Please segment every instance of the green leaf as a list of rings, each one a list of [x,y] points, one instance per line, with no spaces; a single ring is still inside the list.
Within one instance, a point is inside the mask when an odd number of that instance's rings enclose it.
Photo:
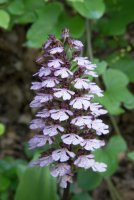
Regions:
[[[123,103],[125,107],[129,109],[133,109],[134,107],[134,97],[131,92],[127,89],[127,84],[128,86],[129,81],[126,75],[122,72],[118,70],[113,69],[109,69],[104,73],[103,78],[104,82],[106,86],[106,90],[104,93],[104,97],[99,98],[95,98],[105,107],[106,107],[109,112],[114,115],[117,115],[123,112],[123,109],[120,107],[122,103]]]
[[[10,16],[9,15],[6,11],[2,10],[0,10],[0,27],[5,28],[3,29],[7,29],[9,25],[10,20]]]
[[[11,2],[8,7],[8,10],[11,14],[16,15],[20,15],[24,13],[24,4],[22,0],[17,1],[19,0],[15,0]]]
[[[8,0],[0,0],[0,4],[4,4],[8,2]]]
[[[134,1],[132,0],[125,1],[119,0],[115,0],[117,1],[105,1],[106,3],[106,5],[108,17],[101,20],[99,23],[101,29],[101,33],[102,32],[107,35],[120,35],[125,33],[127,24],[133,22],[134,16],[133,8],[134,6]]]
[[[1,123],[0,124],[0,136],[4,134],[5,130],[5,125]]]
[[[37,15],[38,13],[38,18],[37,20],[31,27],[28,31],[27,34],[28,43],[27,43],[29,47],[39,48],[47,38],[49,33],[50,34],[53,33],[53,32],[56,27],[56,23],[57,25],[58,18],[60,14],[63,9],[62,4],[58,3],[52,3],[45,6],[41,9],[38,10]]]
[[[48,168],[29,168],[31,169],[27,169],[22,178],[17,189],[16,195],[15,196],[15,200],[36,200],[48,200],[52,199],[53,200],[57,200],[56,188],[56,184],[55,181],[52,176],[51,176],[49,171]]]
[[[128,154],[128,158],[134,161],[134,151],[130,152]]]
[[[55,29],[53,30],[55,35],[58,37],[60,37],[61,33],[61,30],[66,27],[69,28],[71,36],[76,38],[80,38],[84,33],[85,29],[85,23],[84,19],[80,16],[78,15],[72,16],[72,17],[67,14],[68,13],[63,12],[60,16],[56,25]]]
[[[92,200],[92,199],[89,195],[88,193],[77,193],[79,194],[75,194],[71,199],[72,200]]]
[[[125,73],[129,79],[130,82],[134,82],[134,62],[133,58],[129,55],[125,55],[124,57],[119,57],[119,59],[117,61],[113,59],[109,60],[109,66],[112,68],[117,69]]]
[[[74,2],[73,0],[72,5],[76,11],[84,17],[91,19],[97,19],[101,17],[102,17],[102,16],[104,13],[105,9],[105,5],[103,1],[104,0],[83,0],[85,1],[77,2],[76,1]]]
[[[79,187],[85,190],[92,190],[96,188],[98,186],[99,186],[102,180],[102,176],[98,173],[96,173],[90,170],[79,170],[78,173],[78,179],[77,177],[78,185]]]
[[[104,73],[106,70],[107,66],[107,62],[105,61],[99,61],[99,59],[93,59],[93,63],[97,65],[96,71],[98,75],[100,75],[104,74]]]
[[[113,150],[112,151],[112,153],[116,155],[118,155],[118,154],[126,151],[127,149],[127,144],[125,140],[122,136],[118,135],[115,135],[111,137],[109,141],[107,149]]]
[[[24,7],[24,11],[22,15],[18,15],[18,17],[13,18],[13,23],[19,23],[23,24],[28,23],[32,23],[36,21],[37,20],[37,16],[36,12],[38,9],[42,9],[45,5],[46,4],[44,0],[23,0]],[[18,2],[20,1],[15,0]]]
[[[8,188],[10,184],[10,180],[6,177],[2,175],[0,175],[0,192],[2,192],[6,190],[8,189],[6,188]]]

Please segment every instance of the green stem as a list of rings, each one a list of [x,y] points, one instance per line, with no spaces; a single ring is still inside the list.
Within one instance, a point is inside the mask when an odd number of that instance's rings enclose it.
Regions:
[[[114,117],[113,116],[109,114],[110,119],[112,123],[115,130],[116,134],[121,135],[120,129],[119,128],[116,122]]]
[[[63,193],[62,200],[69,200],[70,198],[69,190],[70,188],[70,184],[68,182],[67,188],[64,189]]]
[[[87,44],[87,54],[89,57],[91,61],[93,58],[92,46],[91,39],[91,25],[89,20],[87,18],[86,23],[86,30]]]
[[[122,199],[119,194],[115,187],[110,179],[111,178],[106,178],[107,183],[110,191],[111,197],[113,200],[122,200]]]

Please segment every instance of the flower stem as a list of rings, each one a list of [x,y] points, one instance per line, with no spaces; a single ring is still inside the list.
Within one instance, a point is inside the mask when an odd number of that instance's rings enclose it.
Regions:
[[[67,189],[66,187],[63,192],[62,200],[69,200],[70,198],[69,190],[70,186],[69,182],[67,185]]]

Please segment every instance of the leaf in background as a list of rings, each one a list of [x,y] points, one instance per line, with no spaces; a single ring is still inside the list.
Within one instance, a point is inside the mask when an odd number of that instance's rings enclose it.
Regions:
[[[134,5],[134,1],[132,0],[125,1],[125,0],[118,0],[114,1],[105,1],[107,10],[107,16],[109,17],[101,19],[99,23],[102,34],[103,32],[106,35],[120,35],[125,33],[127,24],[133,22],[134,18],[134,9],[133,11]]]
[[[77,193],[79,194],[75,194],[71,199],[72,200],[93,200],[91,197],[91,195],[90,197],[88,193]]]
[[[99,186],[102,180],[102,176],[98,173],[94,172],[89,169],[88,170],[84,170],[80,169],[78,172],[78,178],[77,176],[78,185],[79,187],[85,190],[92,190],[96,188],[98,186]]]
[[[8,13],[4,10],[0,10],[0,27],[5,28],[3,29],[7,29],[9,25],[10,19],[10,17]]]
[[[129,79],[130,82],[134,82],[134,59],[129,55],[125,55],[124,57],[120,57],[117,61],[113,61],[112,63],[112,59],[110,60],[109,61],[109,66],[112,68],[117,69],[125,73]]]
[[[0,124],[0,136],[4,134],[5,130],[5,125],[1,123]]]
[[[61,30],[66,27],[69,28],[70,32],[70,35],[71,33],[72,37],[79,38],[82,36],[85,30],[85,23],[84,19],[80,16],[79,15],[71,16],[70,16],[64,12],[60,15],[60,16],[58,20],[58,24],[57,22],[55,29],[53,31],[54,33],[58,38],[61,34]]]
[[[27,34],[28,43],[27,43],[29,47],[32,47],[37,48],[41,47],[42,43],[47,39],[48,35],[48,34],[53,33],[53,31],[56,27],[56,26],[58,19],[59,15],[60,15],[62,10],[63,10],[62,4],[58,3],[52,3],[45,6],[41,9],[38,10],[37,15],[38,13],[38,18],[28,31]]]
[[[16,15],[20,15],[24,13],[24,4],[22,0],[17,1],[19,0],[15,0],[11,2],[8,6],[8,10],[11,14]]]
[[[10,183],[10,179],[5,176],[1,175],[0,176],[0,192],[2,192],[6,190],[7,190],[8,186],[9,188]]]
[[[24,8],[24,13],[21,15],[14,18],[13,19],[13,23],[22,23],[22,24],[35,22],[37,18],[36,10],[37,11],[39,9],[44,7],[45,5],[45,1],[43,0],[23,0]],[[17,0],[15,1],[19,2]]]
[[[48,168],[29,168],[31,169],[27,169],[23,176],[17,189],[16,195],[15,196],[15,200],[57,200],[56,185],[55,181],[52,176],[51,176],[49,171]]]
[[[80,14],[84,17],[91,19],[99,19],[104,13],[105,9],[105,5],[103,1],[104,0],[86,0],[79,2],[77,1],[73,1],[71,4],[74,9]]]
[[[94,152],[96,161],[98,161],[106,163],[108,167],[107,166],[107,171],[103,173],[100,174],[105,177],[110,176],[117,170],[118,166],[118,158],[119,154],[126,151],[127,149],[127,145],[125,141],[121,136],[115,135],[116,136],[112,136],[109,141],[106,147],[102,149],[97,150]]]
[[[104,82],[106,86],[106,90],[104,93],[104,97],[99,98],[97,97],[98,100],[111,114],[116,115],[117,115],[123,112],[123,109],[121,108],[120,107],[122,103],[123,103],[125,107],[129,109],[133,109],[134,107],[134,97],[132,93],[127,89],[127,84],[128,86],[129,81],[126,75],[122,72],[118,70],[113,69],[109,69],[104,73],[103,78]]]
[[[134,151],[130,152],[128,154],[128,158],[134,161]]]
[[[93,59],[93,63],[97,65],[96,71],[98,75],[100,75],[104,74],[104,73],[106,70],[107,66],[107,62],[105,61],[99,61],[99,59]]]
[[[111,137],[108,144],[107,149],[112,149],[112,153],[116,155],[118,155],[118,154],[126,151],[127,149],[127,145],[125,140],[122,136],[118,135],[115,135]]]
[[[8,2],[8,0],[0,0],[0,4],[4,4]]]

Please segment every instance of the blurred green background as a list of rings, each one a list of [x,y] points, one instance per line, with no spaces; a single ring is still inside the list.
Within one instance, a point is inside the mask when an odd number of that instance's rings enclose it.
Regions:
[[[133,138],[134,130],[134,58],[134,0],[58,0],[0,0],[0,200],[58,200],[62,191],[57,187],[56,181],[49,174],[49,169],[45,168],[35,168],[29,169],[28,164],[32,159],[40,154],[41,150],[32,152],[28,150],[27,141],[34,134],[28,129],[28,124],[34,115],[34,112],[28,107],[33,95],[29,88],[32,78],[32,74],[37,70],[34,61],[39,53],[39,49],[49,34],[54,34],[58,37],[60,37],[61,30],[65,27],[69,28],[72,37],[81,39],[85,46],[83,55],[87,56],[98,66],[97,71],[100,77],[96,80],[104,91],[104,97],[96,99],[110,112],[104,119],[110,126],[110,134],[105,137],[107,143],[106,147],[95,152],[96,159],[102,161],[108,164],[108,170],[104,173],[95,173],[89,170],[78,170],[78,174],[76,182],[71,187],[71,200],[134,200],[134,136]]]

